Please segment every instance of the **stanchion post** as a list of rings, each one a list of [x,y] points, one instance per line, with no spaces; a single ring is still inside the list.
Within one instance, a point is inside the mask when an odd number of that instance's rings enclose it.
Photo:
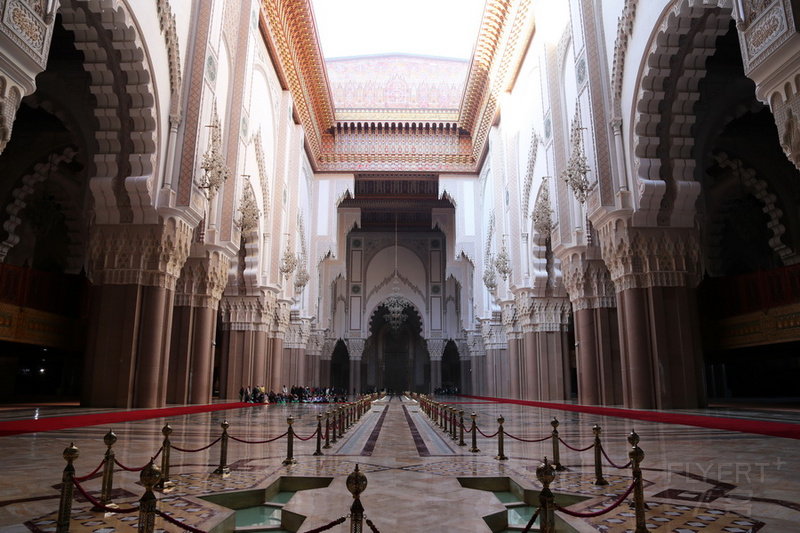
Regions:
[[[157,499],[153,491],[154,486],[161,480],[161,470],[151,461],[140,473],[140,481],[145,487],[145,492],[139,502],[139,516],[138,533],[153,533],[155,522],[155,515],[157,503]]]
[[[351,524],[350,533],[362,533],[363,529],[363,519],[364,509],[360,499],[360,494],[367,488],[367,479],[365,475],[359,471],[357,463],[354,470],[347,478],[346,485],[348,490],[353,495],[354,501],[350,508]]]
[[[457,410],[455,407],[451,407],[451,437],[453,441],[458,441],[457,430]]]
[[[460,434],[459,441],[459,446],[464,446],[466,445],[464,439],[464,413],[463,409],[460,409],[459,412],[459,436]]]
[[[536,472],[537,478],[543,487],[539,495],[540,506],[539,523],[540,527],[539,531],[542,533],[555,533],[555,527],[554,523],[555,513],[554,497],[549,487],[550,483],[555,479],[555,470],[545,457],[543,463],[537,468]]]
[[[227,465],[227,461],[228,441],[229,437],[227,431],[229,424],[226,420],[221,423],[222,431],[220,453],[220,463],[217,469],[215,469],[213,473],[222,475],[226,475],[230,473],[230,470]]]
[[[498,454],[494,459],[501,460],[508,460],[508,457],[504,453],[504,426],[503,428],[504,421],[504,417],[501,416],[497,420],[499,425],[498,434]]]
[[[331,442],[335,444],[337,441],[337,416],[338,408],[333,408],[331,411],[332,420],[331,423],[331,431],[332,435]]]
[[[474,412],[470,415],[472,420],[472,427],[471,431],[472,433],[472,447],[468,450],[473,453],[477,453],[481,451],[477,446],[477,427],[476,422],[477,414]]]
[[[287,419],[288,428],[287,435],[287,455],[286,459],[281,463],[284,465],[291,465],[297,463],[293,456],[293,440],[294,434],[293,425],[294,419],[291,415]]]
[[[103,442],[107,447],[104,458],[103,475],[99,502],[106,507],[116,507],[116,505],[111,503],[111,492],[113,488],[113,474],[115,463],[115,453],[112,447],[118,439],[111,429],[103,438]],[[94,506],[91,511],[98,512],[102,510],[99,506]]]
[[[174,485],[169,479],[170,458],[171,446],[171,442],[169,438],[173,430],[169,424],[166,424],[162,429],[162,434],[164,438],[162,445],[161,475],[161,479],[156,485],[157,488],[166,488]]]
[[[552,428],[553,426],[552,435],[553,460],[552,465],[556,471],[563,471],[565,468],[561,465],[560,461],[559,442],[559,433],[557,428],[559,427],[559,422],[555,416],[551,422]]]
[[[313,455],[318,456],[324,455],[321,450],[322,432],[322,428],[321,423],[322,415],[318,413],[316,416],[318,424],[317,427],[317,439],[316,449]]]
[[[595,479],[594,484],[598,486],[603,486],[608,485],[608,482],[604,479],[602,467],[602,446],[600,437],[601,431],[601,427],[597,424],[595,424],[592,429],[594,436],[594,449],[595,471]]]
[[[56,533],[67,533],[69,529],[74,487],[74,483],[75,469],[73,463],[79,456],[79,450],[72,442],[69,447],[65,448],[62,455],[67,462],[67,464],[62,474],[62,480],[60,500],[57,521]]]
[[[324,449],[328,449],[331,447],[330,442],[330,412],[329,410],[325,412],[325,419],[326,423],[325,428],[325,442]]]
[[[642,474],[640,465],[645,455],[643,451],[638,446],[640,438],[633,430],[626,440],[631,444],[631,448],[628,454],[631,462],[633,478],[635,483],[633,492],[634,496],[635,519],[636,525],[634,533],[647,533],[645,510],[646,506],[644,499]]]

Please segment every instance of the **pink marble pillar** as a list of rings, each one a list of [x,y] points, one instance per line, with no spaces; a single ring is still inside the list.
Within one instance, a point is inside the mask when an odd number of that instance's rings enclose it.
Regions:
[[[206,404],[211,402],[213,390],[213,344],[215,333],[217,310],[209,307],[196,307],[195,312],[195,324],[193,340],[192,361],[190,384],[189,403],[194,404]]]
[[[540,378],[539,363],[539,346],[537,340],[537,334],[532,329],[524,332],[524,341],[525,351],[524,355],[525,361],[525,378],[527,393],[526,399],[538,400],[541,399],[539,382]]]
[[[286,380],[284,374],[283,362],[284,358],[283,349],[283,337],[274,337],[270,339],[272,346],[272,368],[271,387],[276,393],[282,390],[284,384],[288,387],[292,386],[289,383],[284,383]]]
[[[267,387],[267,347],[267,332],[262,330],[256,330],[253,335],[252,378],[253,385]]]
[[[515,399],[521,399],[520,386],[520,382],[521,378],[520,373],[519,354],[520,339],[512,334],[509,334],[509,338],[508,343],[509,347],[508,351],[509,367],[509,389],[501,392],[503,396]]]
[[[599,356],[597,352],[595,318],[593,309],[581,309],[574,312],[577,348],[578,398],[579,403],[587,405],[601,405],[601,396],[600,392],[601,386],[599,371]]]
[[[621,322],[621,341],[624,357],[625,381],[624,394],[626,406],[635,409],[654,409],[657,405],[655,392],[654,373],[651,346],[650,316],[647,304],[647,289],[627,289],[619,294],[618,300]]]
[[[139,329],[133,407],[144,408],[151,408],[163,406],[166,402],[166,391],[167,383],[166,376],[168,365],[168,352],[164,349],[168,345],[172,313],[172,292],[164,287],[152,286],[142,287],[142,304],[141,325]]]

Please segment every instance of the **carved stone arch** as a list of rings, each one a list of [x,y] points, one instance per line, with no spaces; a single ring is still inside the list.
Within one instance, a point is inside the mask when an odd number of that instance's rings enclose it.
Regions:
[[[75,47],[84,53],[84,68],[91,76],[90,90],[94,98],[95,117],[97,121],[94,173],[91,184],[98,223],[136,222],[153,213],[151,191],[156,187],[153,182],[156,165],[157,120],[155,91],[145,48],[138,29],[125,3],[120,0],[65,0],[60,10],[64,27],[75,34]]]
[[[409,319],[415,319],[410,322],[418,325],[417,331],[410,331],[420,337],[424,337],[425,324],[424,319],[425,315],[421,312],[414,303],[409,301],[405,309],[404,313],[411,313],[414,315],[409,315]],[[368,333],[376,333],[380,324],[383,319],[383,313],[388,312],[382,301],[377,303],[374,308],[369,311],[368,316],[370,317],[368,323]],[[407,324],[410,320],[406,320]]]
[[[784,265],[797,264],[800,260],[800,255],[782,240],[787,230],[785,222],[786,215],[780,207],[776,204],[777,196],[766,181],[759,179],[756,170],[747,166],[739,159],[730,160],[727,153],[721,152],[715,154],[716,166],[719,170],[729,173],[728,183],[742,187],[762,205],[762,211],[768,218],[767,226],[771,233],[771,237],[768,242],[769,246],[780,258]],[[706,222],[706,252],[709,262],[709,266],[713,266],[713,261],[721,256],[721,237],[724,221],[722,212],[718,210]]]
[[[644,66],[639,77],[635,108],[633,146],[635,174],[638,178],[639,211],[635,214],[637,225],[690,227],[693,223],[695,201],[700,191],[700,185],[695,180],[695,159],[692,153],[693,146],[694,106],[700,96],[698,85],[705,74],[705,60],[716,51],[715,40],[728,31],[731,18],[731,3],[726,0],[699,3],[689,0],[677,0],[663,14],[660,22],[653,33],[643,61]]]
[[[22,212],[28,205],[29,200],[36,191],[45,183],[53,180],[61,174],[61,166],[68,167],[78,153],[73,147],[66,147],[61,154],[50,154],[42,161],[34,165],[32,171],[22,176],[19,186],[11,192],[12,201],[5,208],[7,216],[3,223],[3,228],[7,233],[7,237],[0,245],[0,262],[3,262],[8,253],[20,241],[20,236],[17,231],[23,221],[21,217]],[[56,192],[56,202],[62,206],[61,213],[64,217],[69,243],[70,255],[67,267],[68,271],[78,271],[82,265],[83,234],[81,221],[82,217],[81,212],[68,197],[68,191],[59,185]]]

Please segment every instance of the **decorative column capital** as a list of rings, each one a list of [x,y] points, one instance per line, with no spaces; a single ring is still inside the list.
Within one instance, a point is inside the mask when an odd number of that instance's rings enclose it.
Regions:
[[[365,345],[365,340],[360,338],[351,338],[346,340],[347,345],[349,354],[351,360],[360,360],[363,354],[364,349]]]
[[[562,273],[565,287],[575,310],[602,308],[611,308],[616,306],[616,290],[605,262],[599,259],[588,259],[584,253],[574,253],[562,258]]]
[[[666,287],[695,287],[699,282],[702,272],[700,243],[697,231],[689,228],[650,228],[622,227],[613,220],[598,229],[603,258],[618,292],[633,288]]]
[[[176,283],[175,306],[181,306],[202,307],[214,309],[218,308],[225,287],[228,281],[228,271],[230,267],[230,258],[220,251],[208,250],[203,257],[189,257],[181,270],[181,274]]]
[[[427,347],[431,361],[441,361],[446,343],[444,339],[426,339]]]
[[[113,285],[133,284],[162,287],[173,290],[189,255],[194,228],[180,218],[169,218],[164,224],[142,225],[95,225],[92,229],[89,268],[90,279],[97,285]]]

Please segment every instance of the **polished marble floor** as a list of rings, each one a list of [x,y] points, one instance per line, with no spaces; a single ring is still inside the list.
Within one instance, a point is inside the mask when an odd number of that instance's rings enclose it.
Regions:
[[[506,478],[535,495],[541,489],[534,472],[545,456],[552,458],[552,441],[526,442],[549,436],[554,415],[560,421],[559,432],[565,443],[579,450],[593,443],[592,425],[601,425],[604,448],[611,460],[620,465],[627,463],[627,436],[634,428],[646,457],[643,463],[648,530],[660,532],[800,532],[800,448],[797,440],[686,426],[637,421],[527,406],[454,398],[438,398],[477,416],[479,426],[488,436],[497,431],[497,417],[505,418],[504,462],[497,460],[498,438],[477,437],[478,453],[469,452],[471,436],[466,437],[467,446],[462,446],[422,413],[417,402],[397,396],[374,402],[372,408],[321,456],[313,456],[317,440],[294,441],[295,465],[282,465],[287,456],[286,439],[262,443],[287,431],[286,417],[293,416],[296,435],[307,438],[316,430],[316,415],[325,412],[327,405],[270,405],[124,423],[0,437],[0,533],[55,531],[64,448],[74,443],[81,453],[75,464],[77,477],[90,474],[100,463],[106,450],[102,437],[111,429],[118,439],[113,449],[120,464],[130,469],[145,465],[163,443],[162,428],[168,422],[172,428],[171,445],[188,451],[204,447],[219,437],[223,420],[229,423],[228,463],[232,473],[222,476],[213,472],[220,462],[220,444],[195,452],[172,450],[170,476],[173,486],[157,493],[161,510],[205,532],[218,527],[231,513],[197,497],[217,493],[235,494],[268,486],[283,477],[331,477],[328,487],[298,491],[283,509],[306,517],[298,531],[309,531],[348,514],[352,499],[344,483],[357,464],[369,482],[361,498],[367,515],[379,532],[492,532],[484,518],[508,511],[495,493],[466,487],[486,479]],[[594,452],[575,452],[562,445],[559,456],[566,470],[558,473],[552,489],[572,511],[589,512],[605,508],[630,486],[630,470],[603,465],[608,486],[594,486]],[[134,532],[139,514],[91,512],[92,505],[78,493],[73,504],[70,532]],[[597,518],[559,517],[576,532],[620,532],[633,530],[633,511],[626,503]],[[131,508],[144,492],[137,472],[115,469],[113,500],[121,508]],[[65,407],[0,409],[0,421],[94,413],[98,410]],[[769,411],[750,408],[693,413],[800,423],[800,413],[792,410]],[[100,474],[81,483],[95,498],[100,493]],[[178,532],[183,529],[157,518],[156,529]],[[335,533],[350,530],[346,522],[329,530]]]

